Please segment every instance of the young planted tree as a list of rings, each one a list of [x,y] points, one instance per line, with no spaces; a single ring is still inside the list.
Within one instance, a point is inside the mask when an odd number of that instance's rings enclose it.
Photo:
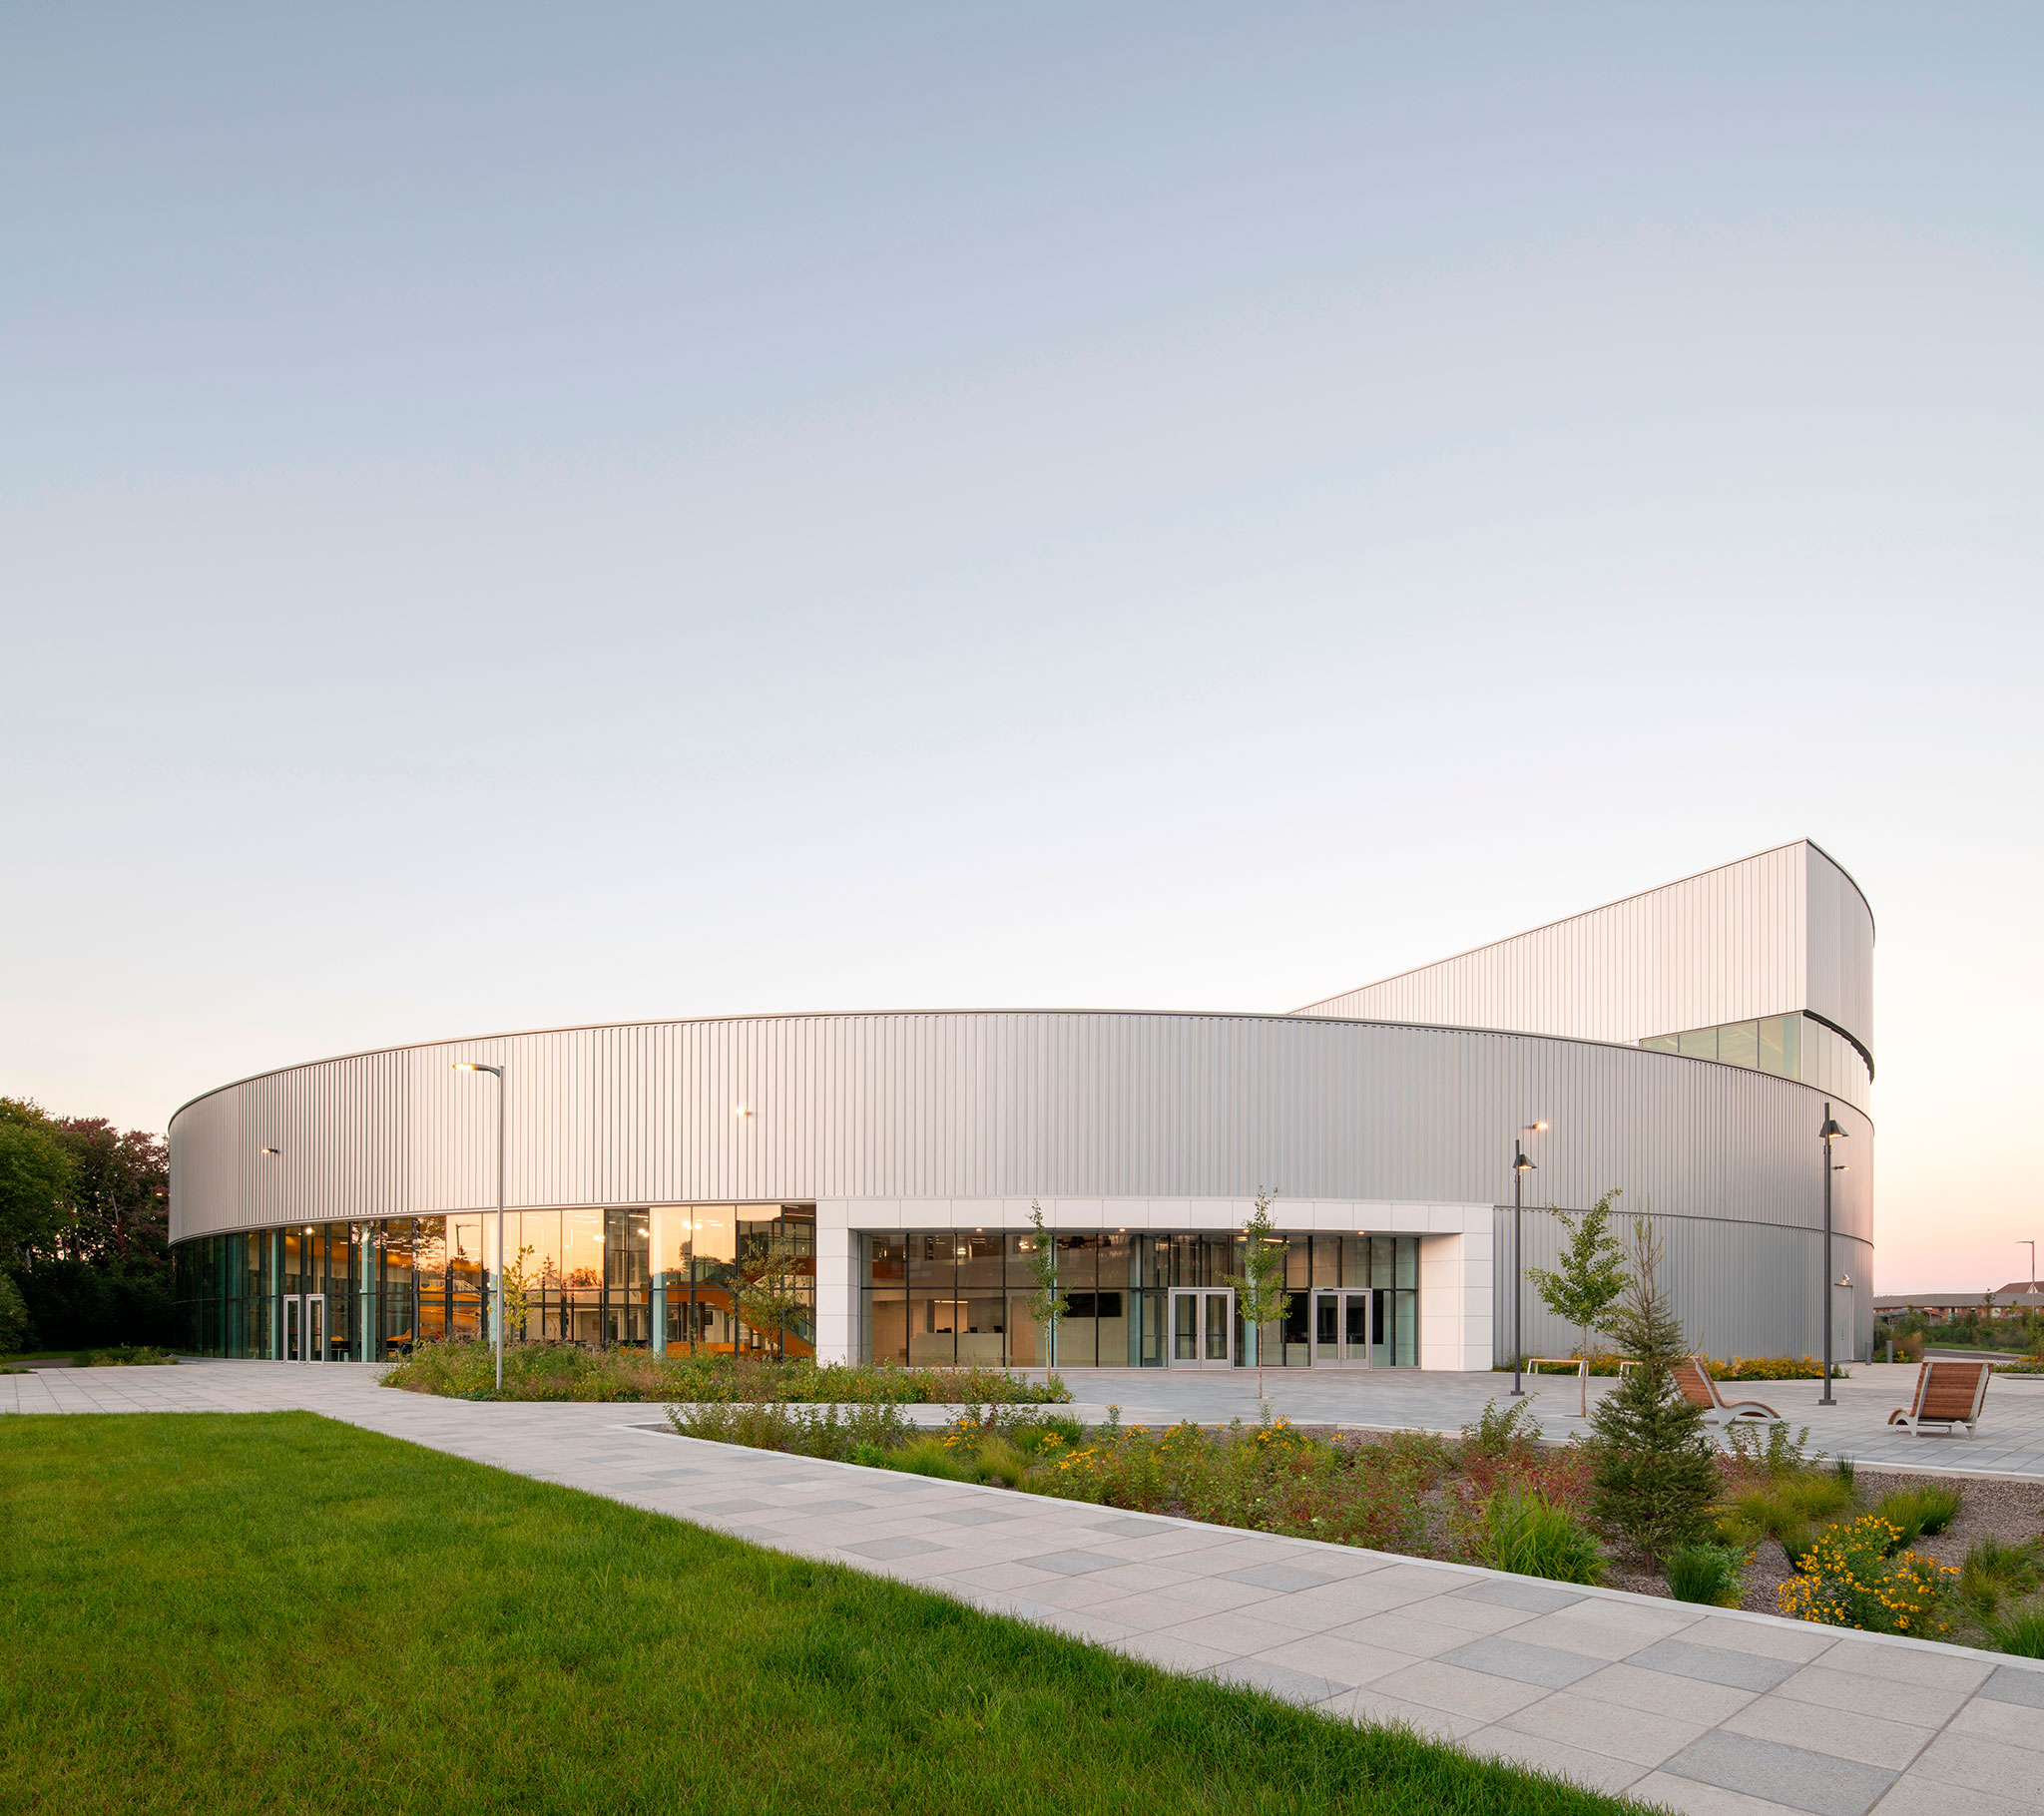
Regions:
[[[1554,1212],[1568,1235],[1555,1270],[1528,1267],[1527,1271],[1548,1311],[1579,1328],[1579,1355],[1588,1356],[1591,1331],[1607,1332],[1610,1311],[1626,1287],[1626,1268],[1623,1248],[1608,1228],[1613,1202],[1622,1193],[1615,1188],[1604,1195],[1580,1220],[1558,1210]],[[1581,1416],[1587,1417],[1587,1373],[1581,1379],[1582,1399]]]
[[[1663,1257],[1648,1218],[1636,1218],[1628,1245],[1629,1277],[1606,1327],[1635,1364],[1590,1417],[1596,1514],[1653,1559],[1710,1535],[1709,1509],[1720,1493],[1716,1459],[1701,1409],[1683,1397],[1674,1374],[1689,1352],[1686,1338],[1658,1276]]]
[[[1272,1194],[1265,1190],[1256,1197],[1253,1216],[1245,1225],[1246,1250],[1243,1275],[1226,1275],[1223,1280],[1237,1292],[1237,1308],[1255,1344],[1260,1404],[1264,1401],[1264,1327],[1286,1316],[1291,1296],[1283,1290],[1283,1274],[1288,1244],[1274,1232],[1270,1216]]]
[[[765,1249],[750,1259],[742,1273],[738,1291],[738,1313],[745,1323],[771,1344],[777,1356],[784,1353],[786,1335],[808,1308],[808,1296],[799,1258],[788,1251]]]
[[[1069,1300],[1060,1289],[1055,1235],[1046,1230],[1040,1202],[1032,1200],[1033,1240],[1029,1250],[1032,1291],[1027,1301],[1028,1314],[1046,1334],[1045,1361],[1047,1369],[1056,1367],[1057,1326],[1069,1310]]]
[[[528,1334],[526,1327],[532,1305],[533,1289],[537,1282],[528,1269],[528,1261],[535,1252],[533,1245],[524,1245],[517,1250],[514,1257],[504,1268],[503,1283],[505,1334],[507,1339],[525,1340]]]

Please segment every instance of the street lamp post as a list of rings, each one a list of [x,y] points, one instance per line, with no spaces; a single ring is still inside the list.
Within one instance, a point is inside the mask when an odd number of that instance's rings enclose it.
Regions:
[[[1832,1158],[1832,1143],[1846,1135],[1831,1115],[1831,1105],[1826,1101],[1820,1135],[1824,1167],[1824,1238],[1821,1298],[1823,1390],[1818,1405],[1835,1405],[1832,1388],[1833,1344],[1832,1298],[1834,1289],[1832,1279],[1833,1253],[1832,1176],[1835,1167]]]
[[[2035,1249],[2037,1244],[2032,1239],[2019,1239],[2019,1244],[2028,1247],[2030,1254],[2030,1274],[2028,1288],[2031,1295],[2035,1296],[2038,1290]]]
[[[504,1340],[504,1276],[505,1258],[504,1235],[505,1168],[505,1076],[503,1068],[474,1062],[455,1062],[454,1070],[493,1075],[497,1082],[497,1164],[496,1283],[494,1313],[495,1362],[496,1387],[500,1393],[503,1385]]]
[[[1525,1155],[1521,1139],[1515,1137],[1515,1155],[1512,1168],[1514,1189],[1513,1258],[1514,1294],[1512,1340],[1514,1354],[1514,1383],[1511,1392],[1513,1397],[1523,1397],[1522,1375],[1523,1359],[1522,1324],[1523,1284],[1522,1239],[1522,1187],[1524,1172],[1534,1169],[1534,1163]],[[1545,1123],[1537,1123],[1532,1129],[1545,1129]]]

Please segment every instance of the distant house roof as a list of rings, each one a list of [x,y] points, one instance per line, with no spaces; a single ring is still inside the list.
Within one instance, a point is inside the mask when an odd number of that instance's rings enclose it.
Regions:
[[[1931,1292],[1907,1295],[1876,1295],[1872,1304],[1876,1311],[1983,1309],[1991,1298],[1995,1308],[2036,1307],[2044,1306],[2044,1291],[2033,1293],[2029,1291],[2029,1282],[2023,1280],[1990,1293]]]

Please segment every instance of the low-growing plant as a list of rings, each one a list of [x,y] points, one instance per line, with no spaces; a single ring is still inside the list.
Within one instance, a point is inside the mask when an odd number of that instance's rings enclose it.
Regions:
[[[1780,1588],[1781,1612],[1791,1617],[1875,1632],[1937,1637],[1949,1627],[1944,1595],[1960,1576],[1958,1570],[1909,1551],[1894,1551],[1899,1529],[1876,1513],[1821,1533],[1798,1562],[1795,1577]]]
[[[2005,1600],[2021,1597],[2037,1588],[2044,1569],[2040,1567],[2040,1551],[2044,1551],[2044,1539],[2032,1539],[2012,1546],[1989,1534],[1971,1545],[1961,1566],[1958,1587],[1959,1596],[1983,1621],[1997,1613]]]
[[[1727,1607],[1739,1607],[1744,1591],[1744,1575],[1752,1554],[1721,1545],[1698,1544],[1673,1548],[1665,1562],[1665,1574],[1672,1595],[1678,1600]]]
[[[383,1385],[451,1397],[685,1404],[752,1401],[820,1404],[969,1404],[1006,1406],[1068,1402],[1072,1395],[1054,1372],[1042,1383],[997,1367],[903,1368],[887,1364],[820,1364],[810,1359],[753,1355],[679,1353],[660,1356],[639,1348],[590,1349],[563,1343],[515,1343],[506,1347],[503,1390],[496,1391],[493,1346],[470,1339],[423,1343],[383,1372]]]
[[[1922,1483],[1890,1491],[1873,1510],[1897,1529],[1896,1549],[1912,1544],[1919,1535],[1934,1536],[1943,1532],[1957,1516],[1963,1504],[1963,1493],[1955,1486],[1939,1483]]]
[[[120,1345],[86,1350],[74,1357],[74,1367],[158,1366],[177,1365],[178,1358],[168,1350],[150,1345]]]
[[[850,1453],[864,1445],[884,1454],[913,1432],[898,1406],[892,1403],[844,1408],[742,1402],[667,1408],[668,1423],[682,1436],[839,1461],[853,1460]]]
[[[1500,1458],[1529,1447],[1539,1439],[1543,1428],[1532,1410],[1537,1394],[1503,1406],[1494,1398],[1488,1401],[1475,1422],[1460,1429],[1464,1446],[1483,1456]]]
[[[1810,1454],[1807,1449],[1808,1426],[1797,1428],[1792,1435],[1786,1422],[1769,1422],[1764,1426],[1750,1422],[1729,1424],[1724,1433],[1727,1454],[1735,1464],[1749,1472],[1777,1479],[1802,1474],[1822,1462],[1822,1453]],[[1848,1464],[1842,1476],[1849,1488],[1850,1476]]]
[[[1983,1621],[1983,1627],[1997,1649],[2010,1654],[2030,1658],[2044,1658],[2044,1610],[2032,1608],[2012,1613],[2004,1618]]]
[[[1500,1489],[1486,1502],[1477,1552],[1489,1568],[1538,1578],[1588,1585],[1604,1582],[1609,1565],[1596,1539],[1580,1521],[1539,1493]]]

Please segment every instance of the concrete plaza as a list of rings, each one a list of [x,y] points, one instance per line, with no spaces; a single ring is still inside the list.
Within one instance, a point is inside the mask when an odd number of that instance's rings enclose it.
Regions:
[[[57,1370],[0,1378],[0,1409],[28,1413],[304,1409],[499,1468],[604,1496],[757,1543],[900,1580],[1180,1670],[1250,1684],[1347,1720],[1402,1720],[1463,1747],[1704,1816],[1792,1811],[1834,1816],[2012,1816],[2044,1806],[2044,1664],[1634,1595],[681,1439],[648,1407],[443,1401],[380,1388],[369,1366],[197,1362],[171,1369]],[[1829,1450],[1868,1462],[2044,1475],[2044,1388],[1996,1383],[1979,1441],[1908,1439],[1880,1423],[1913,1378],[1909,1369],[1869,1368],[1839,1387],[1837,1408],[1816,1408],[1817,1383],[1780,1383],[1755,1390]],[[1455,1430],[1510,1384],[1507,1377],[1410,1373],[1289,1377],[1269,1376],[1273,1407],[1300,1423]],[[1113,1399],[1130,1423],[1257,1416],[1253,1376],[1069,1372],[1082,1416]],[[1549,1380],[1537,1408],[1551,1438],[1568,1435],[1576,1383]]]

